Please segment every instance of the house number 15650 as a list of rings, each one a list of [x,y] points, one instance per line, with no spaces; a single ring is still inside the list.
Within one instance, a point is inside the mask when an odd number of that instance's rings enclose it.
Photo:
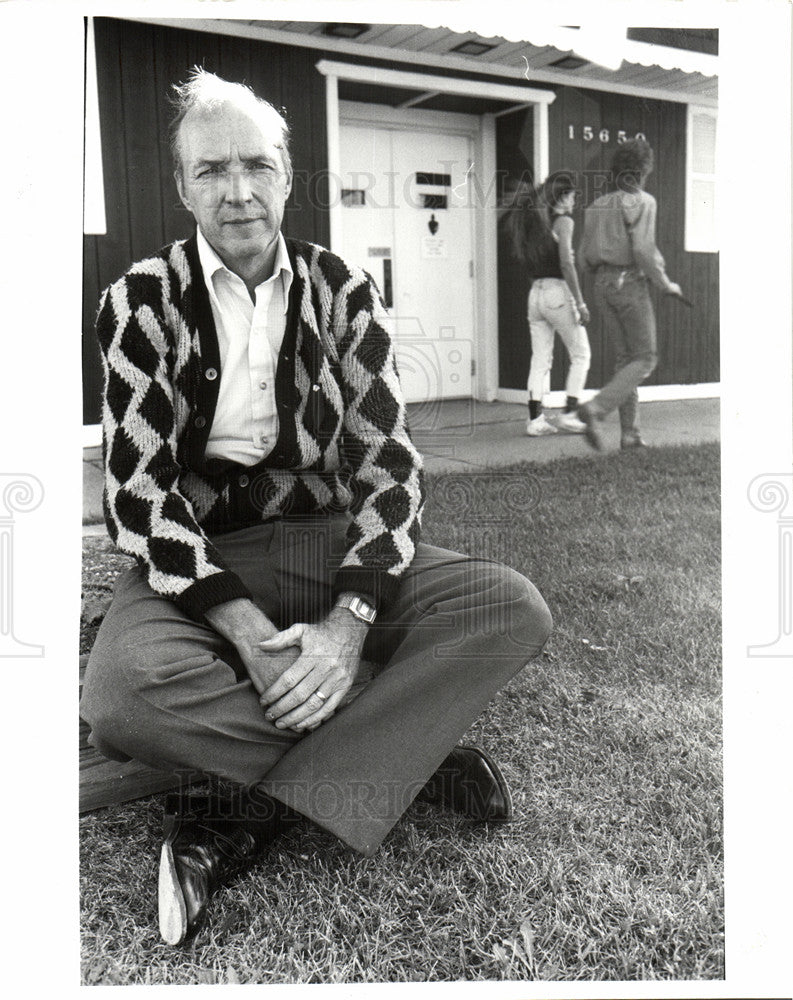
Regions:
[[[584,141],[592,141],[597,137],[601,143],[609,143],[611,134],[609,129],[603,128],[596,132],[592,126],[588,125],[582,126],[582,137]],[[624,143],[629,139],[626,130],[618,130],[616,134],[616,139],[617,143]],[[568,139],[575,140],[576,136],[575,132],[576,128],[572,123],[568,127]],[[637,132],[634,137],[638,139],[646,140],[646,136],[641,132]]]

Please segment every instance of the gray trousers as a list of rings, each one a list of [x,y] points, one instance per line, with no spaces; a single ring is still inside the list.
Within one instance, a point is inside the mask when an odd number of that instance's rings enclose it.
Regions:
[[[551,617],[541,596],[525,577],[493,561],[477,559],[421,543],[394,602],[378,616],[364,643],[361,669],[346,704],[314,731],[304,735],[281,730],[266,720],[256,692],[234,648],[209,627],[186,617],[174,603],[154,593],[136,567],[121,576],[87,665],[81,709],[96,746],[111,756],[127,756],[161,769],[213,775],[260,790],[300,812],[362,853],[370,856],[418,792],[499,689],[543,647],[551,628]],[[268,523],[213,538],[227,565],[243,579],[260,607],[278,627],[322,619],[332,605],[331,579],[345,552],[346,516]]]
[[[611,318],[606,327],[616,351],[615,372],[612,378],[587,405],[593,411],[603,417],[618,407],[622,436],[628,437],[639,432],[637,387],[653,372],[657,363],[656,326],[648,279],[635,270],[626,270],[610,265],[601,265],[597,270],[595,289],[599,306]]]

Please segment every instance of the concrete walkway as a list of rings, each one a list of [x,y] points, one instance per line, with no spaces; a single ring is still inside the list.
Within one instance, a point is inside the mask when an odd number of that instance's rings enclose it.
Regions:
[[[453,400],[409,405],[410,424],[416,445],[425,457],[425,466],[428,473],[479,470],[507,465],[520,461],[545,462],[560,458],[594,456],[582,435],[560,434],[531,439],[525,435],[527,408],[522,404],[500,403],[480,403],[473,400]],[[693,444],[720,440],[720,410],[718,398],[641,403],[642,434],[649,446]],[[101,453],[99,447],[84,450],[83,483],[83,524],[85,533],[100,533],[104,530],[101,505],[102,483]],[[618,420],[616,414],[605,423],[605,435],[609,451],[619,449]],[[552,418],[555,411],[547,411]]]
[[[502,466],[520,461],[545,462],[560,458],[591,456],[595,454],[582,435],[562,433],[532,439],[524,434],[528,408],[525,404],[481,403],[471,400],[457,400],[442,403],[412,404],[410,422],[415,442],[425,458],[427,472],[470,471]],[[642,403],[640,407],[642,434],[648,445],[696,444],[720,439],[720,411],[718,398]],[[619,450],[619,418],[615,414],[603,424],[608,450]],[[550,420],[561,411],[548,410]]]

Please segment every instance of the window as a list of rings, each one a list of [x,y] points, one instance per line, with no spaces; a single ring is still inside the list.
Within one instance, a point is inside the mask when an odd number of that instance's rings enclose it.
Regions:
[[[105,202],[99,112],[96,62],[93,26],[93,18],[88,18],[86,40],[85,105],[84,172],[84,233],[101,235],[106,233]]]
[[[689,105],[687,119],[685,249],[690,252],[716,252],[718,248],[716,217],[716,150],[717,112],[714,108]]]

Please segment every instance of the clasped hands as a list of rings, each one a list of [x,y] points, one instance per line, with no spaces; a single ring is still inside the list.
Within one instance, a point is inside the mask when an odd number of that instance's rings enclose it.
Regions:
[[[258,650],[252,650],[247,666],[266,717],[279,728],[302,732],[311,731],[332,715],[347,694],[355,679],[359,667],[361,652],[367,629],[345,609],[334,609],[324,621],[316,624],[297,623],[269,638],[257,643]]]
[[[314,729],[333,714],[348,692],[358,672],[362,650],[368,627],[343,606],[334,607],[323,621],[315,624],[297,623],[280,632],[274,632],[274,625],[253,602],[243,598],[230,601],[210,609],[206,614],[207,623],[235,646],[257,692],[266,717],[281,729],[288,728],[301,733]]]

